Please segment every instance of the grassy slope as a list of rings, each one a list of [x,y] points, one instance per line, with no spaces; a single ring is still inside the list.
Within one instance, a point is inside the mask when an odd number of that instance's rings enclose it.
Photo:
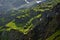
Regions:
[[[36,6],[37,7],[33,7],[30,9],[18,10],[17,14],[18,13],[23,12],[22,15],[24,12],[24,15],[17,16],[17,18],[20,18],[18,19],[28,16],[30,16],[29,13],[31,9],[35,11],[36,13],[38,11],[43,12],[47,10],[49,10],[53,8],[53,6],[54,6],[60,1],[58,0],[53,0],[50,2],[45,2]],[[29,33],[27,32],[31,29],[28,29],[34,26],[32,22],[33,20],[38,18],[41,17],[41,14],[40,14],[36,16],[31,18],[26,24],[27,25],[29,25],[31,22],[31,25],[27,27],[29,28],[25,29],[21,26],[21,24],[18,24],[22,27],[17,27],[15,23],[13,22],[15,21],[12,21],[5,25],[8,27],[10,28],[8,29],[15,29],[20,31],[24,33]],[[52,5],[52,3],[53,3],[53,4]],[[33,14],[34,14],[34,13],[33,12]],[[23,25],[24,24],[22,24],[22,25]]]

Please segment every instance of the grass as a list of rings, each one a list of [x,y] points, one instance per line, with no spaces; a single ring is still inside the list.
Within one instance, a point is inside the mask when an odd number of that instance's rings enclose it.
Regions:
[[[30,25],[27,29],[25,29],[21,26],[22,27],[17,27],[15,23],[12,21],[7,24],[5,25],[10,28],[6,30],[9,30],[14,29],[24,33],[25,34],[27,34],[29,30],[29,28],[33,26],[34,25]]]
[[[19,27],[15,24],[14,20],[10,22],[7,24],[5,25],[10,28],[6,30],[9,30],[14,29],[24,33],[25,34],[27,34],[31,28],[35,27],[34,26],[32,22],[32,21],[41,17],[41,14],[38,14],[38,15],[32,18],[28,21],[28,24],[27,22],[25,26],[28,28],[24,29],[25,28],[21,25],[23,25],[23,22],[22,24],[18,24],[19,26]]]
[[[57,31],[57,32],[45,40],[52,40],[58,35],[60,35],[60,30]]]

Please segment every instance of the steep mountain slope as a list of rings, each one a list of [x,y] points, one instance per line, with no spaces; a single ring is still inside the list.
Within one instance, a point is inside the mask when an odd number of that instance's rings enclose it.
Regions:
[[[50,0],[52,1],[48,1],[38,4],[34,7],[34,6],[30,8],[26,9],[12,10],[6,13],[10,13],[6,15],[4,15],[4,14],[0,16],[0,34],[1,32],[0,36],[1,35],[0,39],[3,40],[56,40],[60,38],[60,29],[59,25],[60,27],[59,21],[60,15],[59,17],[60,13],[59,15],[60,11],[59,13],[60,7],[59,8],[60,4],[60,0]],[[57,10],[58,8],[58,12]],[[57,22],[57,20],[58,20],[58,21]],[[16,35],[15,36],[15,34],[16,34]],[[51,35],[52,35],[52,36],[51,37]]]

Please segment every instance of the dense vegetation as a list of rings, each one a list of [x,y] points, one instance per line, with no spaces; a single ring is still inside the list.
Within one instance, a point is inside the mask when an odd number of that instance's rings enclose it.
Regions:
[[[5,13],[1,14],[0,19],[0,40],[59,40],[60,38],[60,20],[59,22],[60,18],[59,20],[60,16],[60,1],[58,0],[51,0],[49,1],[43,2],[39,4],[35,5],[35,7],[33,6],[30,8],[26,9],[12,10],[7,12],[7,14],[3,14]]]

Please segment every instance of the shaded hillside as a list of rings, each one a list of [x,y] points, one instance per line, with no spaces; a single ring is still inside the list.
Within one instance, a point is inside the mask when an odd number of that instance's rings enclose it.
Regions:
[[[12,10],[6,13],[10,13],[8,14],[4,14],[0,16],[0,40],[59,40],[60,38],[60,1],[58,0],[52,0],[50,1],[43,2],[39,4],[37,4],[34,8],[34,6],[30,8],[26,9],[20,9],[22,10],[18,9],[20,10],[13,10],[15,11]]]

